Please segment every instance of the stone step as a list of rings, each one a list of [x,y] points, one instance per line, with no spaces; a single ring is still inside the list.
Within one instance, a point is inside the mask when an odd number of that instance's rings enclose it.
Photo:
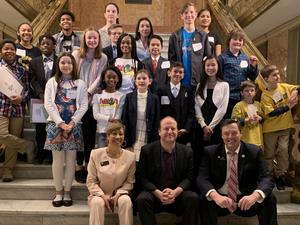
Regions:
[[[56,208],[52,206],[51,201],[47,200],[0,200],[0,225],[51,225],[55,224],[64,225],[88,225],[89,210],[86,201],[75,201],[72,207],[62,207]],[[290,203],[286,204],[278,204],[278,223],[281,225],[295,225],[299,224],[300,214],[300,205]],[[245,218],[238,217],[234,215],[219,218],[219,225],[258,225],[257,217]],[[158,225],[174,225],[180,220],[173,215],[165,213],[157,214]],[[116,214],[106,214],[105,219],[105,225],[114,225],[118,224],[118,218]],[[135,219],[135,225],[139,224],[136,216]]]
[[[54,184],[52,179],[16,179],[12,182],[7,183],[3,182],[0,182],[0,197],[1,201],[4,200],[50,200],[55,197],[55,193]],[[71,195],[74,200],[87,200],[88,195],[88,191],[85,184],[81,184],[74,181],[72,186]]]

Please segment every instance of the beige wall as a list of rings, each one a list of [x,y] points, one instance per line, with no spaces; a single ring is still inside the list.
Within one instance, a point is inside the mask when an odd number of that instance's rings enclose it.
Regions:
[[[182,25],[180,18],[180,10],[183,4],[190,1],[182,0],[152,0],[152,5],[136,4],[125,4],[125,0],[113,0],[120,8],[120,23],[124,26],[125,30],[131,32],[135,31],[136,23],[140,17],[149,17],[154,27],[155,33],[170,33],[175,30]],[[105,23],[104,16],[103,18],[104,6],[109,2],[111,2],[111,0],[70,0],[69,3],[70,8],[76,16],[76,21],[75,25],[76,29],[80,30],[84,30],[86,27],[91,26],[98,28],[102,27]],[[203,0],[191,1],[194,2],[198,10],[203,7]]]

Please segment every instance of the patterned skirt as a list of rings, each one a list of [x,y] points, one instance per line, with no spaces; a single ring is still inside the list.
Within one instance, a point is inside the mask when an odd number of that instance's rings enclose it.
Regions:
[[[84,150],[83,141],[83,137],[82,133],[81,124],[77,124],[72,130],[69,134],[64,134],[61,128],[57,127],[55,123],[53,122],[49,122],[46,127],[47,136],[46,141],[44,147],[44,149],[56,151],[62,151],[69,150],[82,151]]]

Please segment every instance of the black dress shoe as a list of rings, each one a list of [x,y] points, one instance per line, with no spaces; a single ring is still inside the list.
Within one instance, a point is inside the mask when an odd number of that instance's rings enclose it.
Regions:
[[[86,183],[87,173],[87,171],[85,170],[78,170],[80,171],[76,171],[75,174],[75,180],[80,183]]]
[[[285,182],[283,177],[281,176],[275,179],[276,186],[278,190],[285,190]]]
[[[63,200],[63,205],[67,207],[72,206],[73,202],[71,199],[69,200]]]
[[[60,207],[64,205],[64,201],[63,200],[55,201],[53,199],[52,204],[54,207]]]

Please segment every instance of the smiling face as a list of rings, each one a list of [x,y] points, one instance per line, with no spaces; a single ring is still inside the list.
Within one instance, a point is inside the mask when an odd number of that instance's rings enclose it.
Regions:
[[[106,84],[106,88],[115,90],[116,86],[119,81],[119,80],[118,76],[115,71],[111,70],[107,70],[107,72],[105,74],[104,80]]]
[[[183,20],[184,24],[191,25],[189,24],[194,24],[194,22],[196,18],[196,11],[194,6],[188,6],[185,11],[181,14],[181,19]]]
[[[238,53],[241,49],[243,46],[244,42],[242,38],[231,38],[229,42],[229,50],[233,53]]]
[[[17,34],[20,38],[22,43],[23,42],[31,42],[33,35],[31,26],[28,24],[22,24],[19,28],[18,32],[17,33]]]
[[[267,81],[268,85],[271,89],[273,89],[277,88],[277,86],[280,81],[280,75],[279,70],[275,70],[269,74],[267,78],[264,79]]]
[[[231,124],[224,125],[221,130],[222,136],[223,141],[225,145],[230,152],[234,152],[238,147],[240,144],[241,136],[241,132],[239,128],[237,123],[229,123]]]
[[[155,38],[152,38],[150,42],[149,49],[151,55],[155,57],[159,56],[161,53],[162,46],[160,40]]]
[[[108,145],[114,144],[120,146],[121,146],[124,140],[124,132],[123,128],[118,129],[114,130],[111,133],[107,134],[107,137]]]
[[[177,126],[177,122],[172,118],[171,117],[167,117],[163,119],[162,119],[160,123],[159,134],[161,141],[167,143],[175,143],[177,138],[178,132]]]
[[[183,79],[184,75],[184,68],[182,67],[172,67],[171,70],[168,71],[168,75],[170,78],[171,83],[175,85],[179,84],[182,79]]]
[[[207,59],[205,63],[205,72],[209,78],[210,77],[216,76],[216,75],[218,71],[218,64],[215,58],[211,58],[213,59]]]
[[[62,56],[59,61],[59,69],[63,75],[70,76],[71,76],[73,70],[73,66],[71,58],[68,56]]]
[[[139,27],[138,30],[141,36],[141,38],[146,38],[149,36],[151,29],[150,31],[151,27],[150,29],[150,24],[147,20],[143,20],[139,23]]]
[[[115,5],[111,4],[107,5],[107,6],[105,10],[104,15],[104,16],[107,22],[111,24],[115,24],[118,17],[118,11]]]
[[[97,31],[87,31],[85,34],[85,41],[88,48],[93,49],[97,48],[99,44],[100,35],[99,34]]]
[[[43,54],[47,56],[49,56],[53,53],[55,49],[55,45],[53,44],[52,40],[46,37],[44,37],[41,42],[40,45],[40,49]]]
[[[132,48],[131,38],[128,36],[124,36],[121,42],[120,47],[123,54],[131,54]]]
[[[73,24],[72,17],[70,15],[66,14],[65,14],[61,16],[59,26],[60,24],[60,28],[63,30],[71,30],[73,28]]]
[[[204,11],[203,10],[199,16],[199,22],[201,27],[204,28],[208,28],[210,26],[211,22],[211,16],[209,11],[207,10]]]
[[[115,44],[117,43],[118,39],[123,32],[123,29],[120,27],[116,27],[118,28],[111,29],[109,36],[110,37],[110,41]]]
[[[7,43],[5,44],[4,44],[1,50],[1,57],[7,64],[11,64],[15,61],[16,57],[16,50],[13,44],[11,43]]]
[[[151,85],[151,78],[150,80],[148,74],[144,73],[146,72],[141,72],[137,74],[135,81],[135,83],[139,92],[143,93],[147,91],[149,86]]]

